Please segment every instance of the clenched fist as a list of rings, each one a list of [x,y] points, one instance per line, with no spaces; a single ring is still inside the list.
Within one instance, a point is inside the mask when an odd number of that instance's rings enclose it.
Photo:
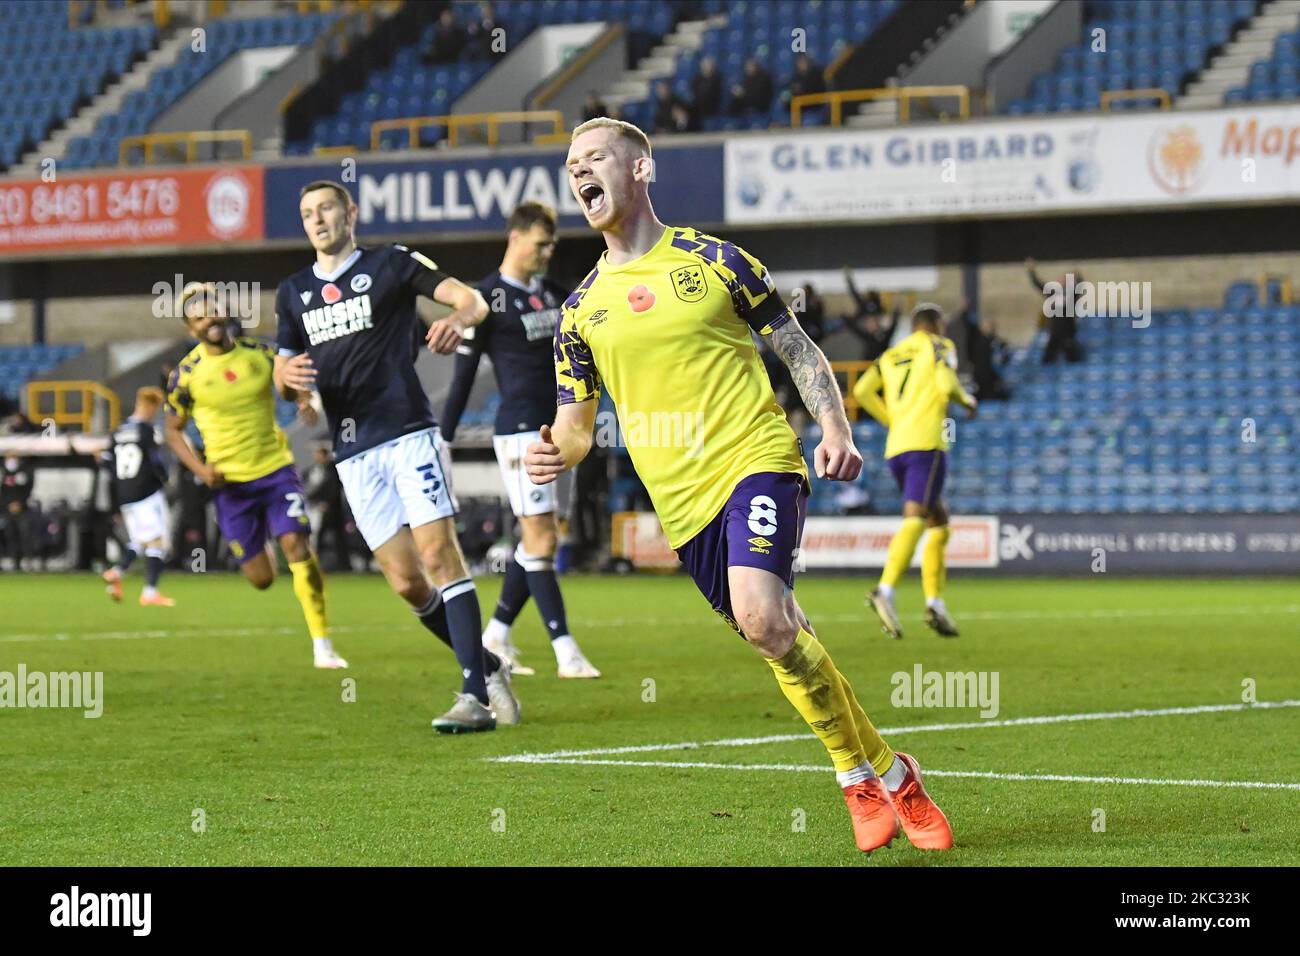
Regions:
[[[544,424],[540,430],[540,440],[532,443],[527,448],[524,460],[525,468],[532,482],[538,486],[553,482],[567,467],[559,447],[553,443],[550,427]]]

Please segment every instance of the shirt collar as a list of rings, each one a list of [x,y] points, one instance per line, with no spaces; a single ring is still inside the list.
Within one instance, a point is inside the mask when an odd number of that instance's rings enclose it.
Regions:
[[[353,266],[362,254],[362,250],[359,246],[333,273],[328,274],[324,273],[320,270],[319,263],[313,263],[312,270],[315,277],[323,281],[332,282],[336,280]]]
[[[532,294],[540,291],[541,283],[539,276],[534,276],[528,285],[521,283],[517,280],[499,272],[500,279],[504,282],[527,293]]]

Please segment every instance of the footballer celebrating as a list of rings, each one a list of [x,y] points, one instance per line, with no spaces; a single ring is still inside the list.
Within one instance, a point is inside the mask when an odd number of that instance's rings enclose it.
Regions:
[[[957,637],[958,629],[949,616],[942,596],[946,579],[945,549],[950,537],[948,513],[941,496],[947,471],[947,445],[944,426],[950,401],[963,405],[971,418],[976,414],[977,401],[962,388],[955,372],[957,361],[954,343],[940,334],[944,315],[937,305],[922,302],[912,313],[912,334],[881,355],[854,387],[854,397],[867,412],[888,429],[885,457],[903,496],[903,523],[891,540],[880,581],[868,597],[885,633],[895,638],[904,637],[894,602],[895,587],[910,565],[921,535],[929,528],[922,554],[921,575],[926,607],[924,622],[942,637]]]
[[[335,652],[328,632],[323,575],[311,548],[305,496],[285,434],[276,423],[272,390],[273,349],[257,339],[234,336],[219,289],[211,283],[188,283],[178,296],[177,310],[199,344],[186,355],[168,378],[166,442],[181,462],[213,490],[219,528],[246,579],[259,591],[271,587],[276,573],[267,549],[268,535],[278,542],[291,571],[294,593],[300,604],[313,642],[314,666],[324,669],[346,668],[348,663]],[[184,429],[192,417],[204,442],[205,456],[201,459],[190,444]],[[313,420],[309,394],[282,391],[283,398],[299,403],[300,414]]]
[[[494,730],[498,722],[518,723],[519,711],[510,687],[509,666],[483,648],[478,596],[463,559],[455,529],[450,463],[414,365],[422,338],[434,352],[449,353],[461,343],[463,333],[486,317],[488,307],[478,292],[439,270],[431,260],[398,244],[362,250],[354,240],[357,206],[341,183],[321,180],[306,184],[300,191],[299,212],[317,261],[280,283],[276,300],[278,352],[274,377],[280,387],[299,392],[318,390],[332,431],[338,473],[357,525],[393,590],[412,608],[423,625],[454,651],[464,681],[451,709],[432,722],[443,733]],[[453,309],[424,332],[415,306],[421,294]]]
[[[489,314],[482,324],[467,332],[457,352],[456,367],[441,423],[446,439],[451,442],[472,389],[481,356],[489,356],[501,395],[495,422],[494,449],[514,515],[519,520],[522,540],[506,570],[501,596],[483,635],[484,647],[511,661],[513,674],[532,674],[534,670],[518,665],[519,654],[510,637],[511,626],[532,594],[549,635],[560,678],[599,678],[600,672],[586,659],[568,629],[566,611],[553,565],[558,539],[556,484],[533,486],[522,467],[527,446],[540,437],[539,427],[552,421],[555,411],[554,333],[561,306],[569,291],[544,275],[555,248],[556,217],[553,210],[537,201],[521,203],[509,217],[507,246],[498,270],[477,285],[489,305]]]
[[[785,696],[827,748],[849,808],[857,845],[864,852],[889,844],[901,828],[916,847],[938,849],[952,846],[949,824],[925,791],[915,759],[892,751],[873,726],[793,596],[793,560],[801,535],[809,482],[796,437],[778,405],[751,335],[757,331],[783,360],[824,437],[814,453],[817,475],[833,480],[853,480],[862,468],[830,366],[776,292],[765,268],[740,248],[687,227],[666,227],[654,213],[648,192],[653,173],[650,142],[640,128],[601,116],[575,128],[567,159],[570,186],[591,226],[602,233],[608,249],[565,303],[555,345],[558,407],[555,421],[528,450],[526,464],[534,483],[545,484],[579,463],[590,450],[598,397],[603,386],[615,394],[621,425],[625,416],[703,415],[702,426],[690,442],[628,442],[628,449],[671,545],[713,608],[765,658]]]
[[[154,424],[164,401],[163,391],[155,386],[138,389],[133,413],[113,433],[111,447],[103,453],[100,460],[109,472],[113,499],[119,509],[127,532],[128,542],[117,564],[103,573],[109,596],[118,603],[123,598],[122,577],[140,553],[145,554],[145,584],[138,601],[143,606],[172,606],[176,603],[157,590],[168,548],[169,532],[169,510],[164,491],[167,471],[160,452],[161,439]]]

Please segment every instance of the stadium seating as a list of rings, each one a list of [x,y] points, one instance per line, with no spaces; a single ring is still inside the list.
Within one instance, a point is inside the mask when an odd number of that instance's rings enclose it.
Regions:
[[[345,95],[336,114],[320,117],[313,123],[310,139],[286,142],[285,154],[306,156],[319,147],[346,146],[368,149],[371,141],[370,124],[377,120],[450,114],[454,102],[494,66],[494,60],[472,59],[468,50],[456,63],[425,64],[420,57],[433,38],[434,26],[430,25],[407,45],[398,50],[390,67],[370,73],[366,88]],[[629,30],[631,48],[645,49],[670,31],[686,5],[679,0],[658,3],[651,0],[561,0],[549,3],[503,0],[493,4],[495,18],[507,31],[512,46],[517,46],[539,25],[602,21],[623,21]],[[392,131],[381,137],[380,149],[403,148],[409,143],[406,131]],[[433,146],[447,136],[444,129],[430,127],[420,132],[420,145]],[[452,5],[463,25],[472,17],[478,5],[462,3]]]
[[[135,60],[153,48],[158,38],[153,24],[100,29],[85,27],[70,30],[67,0],[20,0],[0,4],[0,168],[14,165],[23,153],[45,140],[51,131],[71,118],[79,108],[104,89],[111,80],[128,71]],[[82,4],[83,22],[93,11],[93,4]]]
[[[123,137],[148,133],[151,122],[237,51],[266,47],[306,44],[313,41],[343,14],[337,11],[254,19],[216,20],[206,24],[206,51],[197,53],[190,45],[184,48],[173,65],[155,70],[146,89],[127,94],[120,111],[100,117],[92,135],[71,139],[64,162],[67,167],[78,168],[116,164],[119,160],[119,145]]]
[[[676,96],[688,103],[692,100],[691,85],[703,57],[710,56],[717,62],[724,92],[721,115],[701,117],[701,126],[705,131],[756,129],[789,124],[789,103],[781,94],[793,77],[795,54],[790,40],[796,27],[805,30],[806,53],[823,70],[847,48],[863,42],[903,0],[744,0],[735,4],[714,3],[706,5],[707,12],[719,12],[726,6],[730,15],[727,25],[706,31],[699,53],[687,52],[679,58],[671,81]],[[741,116],[729,115],[731,85],[742,79],[745,60],[756,56],[772,76],[776,94],[769,113],[753,111]],[[651,99],[624,104],[623,117],[648,129],[652,128],[654,107]],[[804,118],[805,125],[818,125],[826,119],[823,111],[812,110]]]
[[[0,346],[0,392],[11,398],[17,398],[28,380],[49,370],[61,362],[78,354],[84,349],[81,344],[60,344],[62,345]]]
[[[1296,512],[1300,504],[1300,306],[1256,304],[1252,287],[1240,282],[1229,288],[1225,308],[1154,312],[1150,328],[1134,329],[1130,318],[1080,319],[1080,338],[1087,353],[1084,363],[1040,366],[1038,349],[1024,350],[1006,374],[1014,390],[1011,402],[985,402],[973,422],[958,418],[945,496],[953,513],[1181,513]],[[853,426],[866,466],[861,482],[879,513],[898,514],[902,501],[883,458],[885,431],[866,417]],[[813,513],[837,513],[838,486],[814,480]],[[809,457],[820,438],[814,425],[803,438]]]
[[[1272,55],[1267,59],[1252,63],[1247,86],[1228,90],[1224,100],[1229,103],[1251,101],[1290,100],[1300,97],[1300,31],[1280,34],[1275,40]]]
[[[1212,54],[1221,48],[1256,13],[1257,0],[1088,0],[1084,30],[1080,43],[1061,52],[1055,70],[1035,77],[1028,95],[1005,106],[1006,113],[1082,112],[1099,109],[1102,92],[1159,88],[1176,98],[1188,81],[1203,69]],[[1111,109],[1135,109],[1152,107],[1154,100],[1123,100],[1114,102]],[[1095,38],[1104,39],[1104,49],[1094,49]]]

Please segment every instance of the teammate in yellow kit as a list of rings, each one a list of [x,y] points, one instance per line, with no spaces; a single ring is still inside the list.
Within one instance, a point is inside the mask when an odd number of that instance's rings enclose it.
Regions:
[[[775,398],[751,335],[760,334],[785,363],[824,437],[813,454],[817,475],[833,480],[853,480],[862,468],[830,366],[780,298],[765,267],[739,247],[688,227],[665,226],[655,215],[648,193],[653,173],[650,143],[640,128],[602,116],[575,129],[567,160],[570,185],[590,225],[602,233],[608,249],[564,304],[556,338],[557,418],[526,451],[525,466],[534,483],[545,484],[579,463],[590,449],[600,390],[607,386],[615,400],[631,458],[654,503],[669,541],[714,609],[765,658],[785,696],[825,744],[850,811],[857,844],[864,852],[889,844],[901,828],[918,848],[951,847],[951,829],[924,789],[915,759],[892,751],[871,724],[793,595],[793,557],[800,541],[809,483],[796,438]]]
[[[178,296],[178,311],[199,344],[183,358],[168,380],[166,442],[183,464],[213,489],[219,527],[246,578],[259,590],[270,587],[275,573],[266,546],[269,536],[278,540],[293,577],[293,590],[302,607],[313,644],[314,666],[326,669],[346,668],[348,663],[335,652],[328,633],[322,572],[310,546],[306,501],[285,434],[275,422],[272,386],[273,348],[253,338],[234,337],[218,289],[211,284],[191,283]],[[185,426],[192,417],[205,444],[205,460],[199,458],[185,436]],[[284,398],[298,401],[301,414],[314,421],[308,395],[285,390]]]
[[[976,413],[977,401],[962,388],[955,373],[956,359],[954,343],[940,334],[944,314],[937,305],[922,302],[912,315],[913,333],[884,353],[854,387],[854,397],[873,417],[888,428],[885,456],[904,498],[902,526],[892,539],[880,580],[869,599],[886,633],[897,639],[903,636],[894,601],[895,587],[908,567],[927,524],[930,528],[922,554],[922,583],[926,602],[925,623],[943,637],[958,637],[958,631],[947,612],[942,595],[946,580],[945,549],[950,536],[948,513],[941,496],[947,469],[947,442],[943,431],[950,401],[963,405],[971,418]]]

